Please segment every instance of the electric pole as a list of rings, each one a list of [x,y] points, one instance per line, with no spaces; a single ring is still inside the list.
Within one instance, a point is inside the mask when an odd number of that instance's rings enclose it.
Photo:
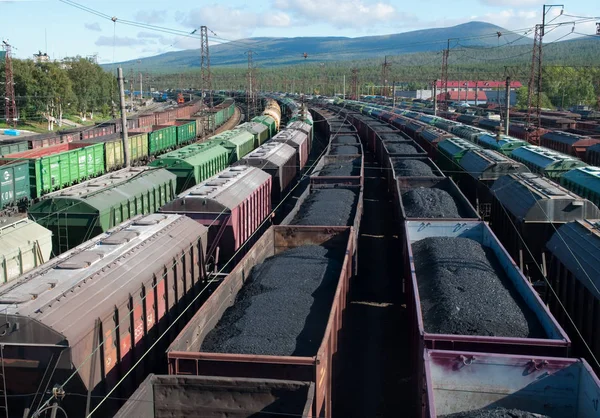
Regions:
[[[508,135],[509,133],[510,103],[510,88],[511,84],[510,80],[511,80],[509,76],[506,77],[505,90],[505,134]]]
[[[433,92],[434,110],[434,116],[437,116],[438,111],[438,107],[437,88],[437,80],[434,80],[432,86],[433,84]]]
[[[533,120],[538,129],[540,126],[540,111],[542,87],[542,64],[543,38],[545,30],[546,15],[552,7],[561,7],[561,15],[564,10],[564,5],[557,4],[549,5],[543,5],[542,25],[536,25],[535,30],[534,41],[532,55],[532,62],[528,87],[528,103],[527,126],[531,125]],[[532,103],[534,91],[536,99],[535,108],[532,110]]]
[[[387,98],[387,87],[388,71],[391,64],[392,63],[388,63],[387,56],[385,56],[384,63],[382,63],[382,95]]]
[[[204,109],[202,114],[204,119],[203,124],[205,134],[213,129],[214,125],[211,121],[211,113],[207,110],[213,109],[213,103],[212,84],[210,66],[209,44],[208,43],[207,26],[201,26],[201,64],[202,98],[207,97],[207,105],[209,109]]]
[[[359,97],[358,92],[358,68],[354,68],[350,71],[352,71],[351,82],[351,99],[354,100],[358,100]]]
[[[14,78],[12,60],[11,45],[4,41],[3,44],[5,51],[5,118],[8,126],[17,127],[17,112],[14,85]]]
[[[253,62],[253,51],[249,50],[247,53],[248,57],[247,85],[246,94],[246,99],[248,115],[248,120],[249,120],[256,115],[256,100],[255,89],[256,89],[254,77]]]
[[[125,161],[125,167],[130,167],[130,161],[129,144],[127,128],[127,121],[125,100],[125,96],[123,74],[122,69],[120,66],[118,69],[118,78],[120,98],[121,115],[122,127],[122,137],[123,149]]]

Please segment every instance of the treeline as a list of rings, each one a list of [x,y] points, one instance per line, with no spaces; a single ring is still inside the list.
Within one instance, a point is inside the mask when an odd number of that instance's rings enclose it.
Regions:
[[[260,91],[275,91],[330,95],[341,94],[345,91],[348,96],[351,92],[355,73],[360,94],[382,94],[382,67],[370,61],[326,63],[321,65],[301,64],[285,67],[275,67],[255,70],[256,83]],[[544,107],[569,107],[575,105],[597,105],[597,100],[600,95],[600,67],[580,66],[580,67],[549,64],[543,67],[542,78],[542,103]],[[528,64],[500,66],[487,63],[483,65],[450,65],[448,76],[450,80],[503,80],[509,75],[513,81],[519,81],[527,87],[531,70]],[[394,63],[388,69],[387,87],[395,82],[397,90],[430,89],[433,81],[440,78],[440,66],[434,65],[411,66]],[[247,69],[237,68],[217,68],[212,69],[212,78],[213,88],[219,90],[245,90],[247,85]],[[169,88],[201,88],[200,71],[190,71],[180,74],[167,74],[155,76],[153,82],[154,86],[160,89]],[[526,105],[527,89],[520,91],[519,98],[525,97]]]
[[[57,62],[42,62],[38,63],[31,60],[25,60],[13,59],[13,70],[15,86],[15,94],[19,117],[22,122],[39,122],[53,118],[57,120],[70,115],[75,119],[84,120],[88,118],[109,117],[112,113],[114,103],[118,103],[118,90],[116,78],[104,70],[98,65],[84,58],[76,57]],[[4,84],[5,64],[3,61],[0,65],[0,73]]]

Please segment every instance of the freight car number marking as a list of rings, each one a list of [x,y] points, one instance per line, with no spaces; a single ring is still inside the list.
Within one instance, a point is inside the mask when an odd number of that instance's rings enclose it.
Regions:
[[[152,313],[147,315],[147,322],[149,325],[153,325],[154,323],[154,318]]]
[[[12,191],[5,191],[7,192],[2,192],[1,196],[2,200],[8,200],[13,199],[14,194],[13,193]]]
[[[134,337],[136,341],[140,339],[142,339],[141,338],[143,334],[143,323],[140,323],[139,325],[135,327],[134,333]]]

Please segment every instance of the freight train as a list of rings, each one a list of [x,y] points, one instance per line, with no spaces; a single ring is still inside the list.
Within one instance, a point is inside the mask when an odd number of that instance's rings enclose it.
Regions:
[[[558,132],[547,132],[547,144],[551,143],[561,144],[556,138],[569,138],[569,154],[564,154],[558,151],[540,146],[532,146],[525,141],[504,135],[490,135],[488,131],[441,118],[422,114],[418,112],[376,105],[372,106],[364,103],[345,101],[344,106],[348,109],[361,112],[384,120],[393,126],[412,135],[419,131],[429,131],[430,138],[429,143],[434,141],[443,134],[432,132],[431,128],[420,120],[427,120],[431,124],[457,137],[468,140],[484,148],[495,150],[527,166],[531,171],[561,183],[561,185],[600,206],[600,170],[593,166],[589,166],[585,161],[595,163],[600,160],[597,156],[600,145],[587,140],[582,141],[571,135]],[[586,157],[584,161],[580,160],[576,155],[583,155],[579,144],[585,144]],[[560,150],[565,150],[560,146],[555,146]],[[578,141],[570,142],[574,138]]]
[[[566,328],[574,340],[573,354],[594,360],[586,346],[590,347],[596,359],[600,354],[593,332],[597,320],[594,315],[583,314],[592,306],[600,302],[597,292],[597,271],[595,267],[600,245],[600,230],[594,220],[600,218],[600,210],[591,202],[553,183],[548,179],[529,172],[528,167],[499,153],[459,138],[447,138],[437,144],[437,160],[440,166],[449,167],[448,173],[457,178],[462,189],[466,191],[473,189],[474,183],[478,183],[491,203],[489,216],[491,228],[504,245],[503,252],[510,254],[523,272],[534,280],[536,292],[550,307],[557,320],[552,322]],[[416,221],[412,233],[408,221],[404,224],[407,233],[422,236],[421,231],[435,228],[434,222],[430,221],[426,224]],[[440,174],[432,160],[427,162],[432,174],[420,172],[415,174],[439,181]],[[398,185],[406,184],[406,180],[397,170],[388,173]],[[459,223],[440,229],[443,233],[460,234]],[[350,117],[358,127],[365,115],[349,113]],[[571,175],[595,168],[588,166],[569,171]],[[558,347],[557,342],[550,342],[546,354]],[[454,341],[448,349],[459,349],[458,343]],[[388,155],[389,165],[394,165],[393,158]],[[413,165],[421,157],[412,156]],[[434,348],[446,347],[438,342]],[[466,347],[466,351],[479,351]],[[474,179],[465,183],[464,178]],[[593,364],[598,371],[597,362]]]
[[[169,168],[133,167],[102,179],[95,179],[43,200],[36,221],[65,217],[67,224],[48,223],[58,236],[66,231],[63,253],[17,279],[0,287],[0,301],[5,307],[4,333],[0,336],[6,385],[3,389],[11,401],[11,410],[23,410],[27,407],[38,407],[55,385],[60,385],[62,391],[81,395],[72,397],[63,405],[76,416],[82,416],[86,409],[85,395],[104,394],[121,379],[127,377],[119,387],[119,394],[130,394],[154,366],[165,347],[152,352],[134,373],[129,374],[132,367],[159,337],[192,302],[198,300],[207,283],[206,270],[214,268],[218,253],[223,260],[252,238],[272,210],[271,185],[276,182],[281,191],[285,190],[301,170],[296,163],[295,148],[298,138],[294,136],[296,142],[271,139],[258,148],[254,155],[273,146],[276,151],[268,160],[275,165],[280,164],[279,156],[285,155],[289,158],[279,171],[265,165],[265,171],[238,162],[174,197],[178,178]],[[234,145],[227,152],[243,160],[253,156],[240,153],[244,145],[229,138]],[[301,131],[306,141],[310,138],[309,124],[304,124]],[[231,249],[228,232],[235,236],[235,247]],[[280,174],[293,166],[294,176]],[[225,150],[224,140],[218,137],[213,139]],[[242,129],[248,135],[254,145],[255,136]],[[277,106],[271,102],[271,115]],[[177,329],[173,327],[170,336],[176,335]],[[187,208],[181,205],[182,199],[187,201]],[[208,223],[204,216],[214,216]]]
[[[123,167],[124,159],[120,130],[122,125],[115,120],[92,128],[84,128],[61,133],[34,135],[21,142],[19,152],[1,155],[0,162],[3,179],[2,193],[0,195],[0,208],[4,209],[10,206],[14,211],[17,207],[22,210],[46,194]],[[158,155],[195,141],[199,135],[197,127],[200,122],[195,119],[190,119],[201,105],[197,102],[179,108],[142,116],[130,120],[129,137],[129,153],[133,165],[142,165]],[[227,100],[217,106],[223,108],[216,111],[216,115],[222,114],[221,125],[226,120],[224,116],[233,114],[234,102]],[[186,120],[176,120],[177,115],[182,116]]]
[[[170,145],[164,140],[164,150],[174,148],[178,143],[182,147],[173,151],[157,155],[148,167],[134,167],[117,171],[70,187],[47,194],[27,210],[30,218],[53,232],[53,254],[57,255],[72,248],[136,215],[153,213],[183,191],[211,177],[242,158],[270,137],[271,128],[275,129],[278,118],[265,115],[261,117],[262,123],[251,122],[213,136],[203,142],[186,145],[184,141],[176,141],[181,137],[177,129]],[[277,115],[277,103],[269,101],[271,109],[269,113]],[[110,142],[105,142],[105,152],[109,149]],[[118,139],[119,147],[122,142]]]

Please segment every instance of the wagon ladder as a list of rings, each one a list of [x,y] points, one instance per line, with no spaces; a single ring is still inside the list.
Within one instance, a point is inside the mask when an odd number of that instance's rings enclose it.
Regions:
[[[4,403],[0,405],[0,410],[4,410],[4,414],[6,418],[10,417],[9,416],[8,409],[8,404],[6,387],[5,370],[5,364],[3,352],[4,350],[4,345],[0,345],[0,358],[1,366],[0,370],[1,374],[0,385],[1,383],[0,392],[0,401]]]

